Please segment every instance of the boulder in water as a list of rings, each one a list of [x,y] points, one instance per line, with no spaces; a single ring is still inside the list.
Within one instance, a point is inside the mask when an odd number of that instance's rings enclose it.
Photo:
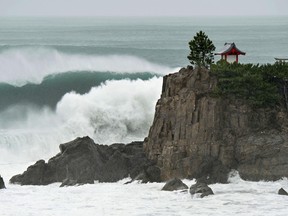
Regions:
[[[176,178],[169,180],[164,186],[162,189],[162,190],[167,191],[181,190],[185,190],[188,189],[188,186],[182,182],[179,178]]]
[[[3,179],[0,174],[0,189],[5,189],[5,187],[6,189],[5,184]]]
[[[200,194],[201,199],[202,198],[209,195],[213,195],[214,194],[212,190],[207,184],[202,182],[199,182],[195,184],[190,187],[190,193],[191,195]]]
[[[279,195],[284,195],[288,196],[287,190],[286,192],[283,188],[280,188],[278,192]]]

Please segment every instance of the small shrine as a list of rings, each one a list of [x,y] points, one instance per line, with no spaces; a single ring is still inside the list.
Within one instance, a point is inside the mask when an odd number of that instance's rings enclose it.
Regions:
[[[235,43],[225,43],[223,49],[219,52],[215,53],[215,55],[221,55],[221,59],[224,60],[229,63],[234,63],[234,62],[238,63],[238,56],[240,55],[244,55],[247,53],[243,52],[236,47]]]
[[[287,63],[288,62],[288,58],[275,58],[276,62],[283,63]]]

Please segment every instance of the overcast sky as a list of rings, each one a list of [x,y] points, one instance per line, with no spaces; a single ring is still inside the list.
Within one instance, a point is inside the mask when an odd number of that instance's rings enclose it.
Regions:
[[[261,16],[270,15],[274,16],[281,15],[288,15],[288,0],[0,0],[0,16],[227,16],[233,15],[238,16]]]

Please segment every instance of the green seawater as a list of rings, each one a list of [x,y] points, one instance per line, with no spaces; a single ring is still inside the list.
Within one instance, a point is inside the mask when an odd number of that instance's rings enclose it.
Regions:
[[[187,55],[189,54],[188,43],[199,30],[203,30],[215,44],[216,50],[220,50],[225,42],[235,42],[239,49],[246,52],[246,56],[240,56],[240,62],[247,63],[262,64],[275,62],[274,57],[288,57],[288,17],[207,17],[178,17],[144,18],[128,17],[124,18],[110,17],[64,18],[14,18],[0,17],[0,84],[0,110],[18,103],[29,103],[40,105],[54,106],[66,92],[75,91],[83,94],[89,91],[93,86],[97,86],[106,80],[99,74],[108,72],[106,79],[114,79],[111,75],[115,72],[134,74],[134,78],[143,79],[143,73],[150,73],[149,78],[158,73],[162,75],[169,72],[175,72],[176,68],[188,65]],[[47,78],[52,74],[63,74],[53,78],[53,83],[50,79],[49,88]],[[122,78],[129,79],[129,75]],[[215,60],[220,59],[216,55]]]

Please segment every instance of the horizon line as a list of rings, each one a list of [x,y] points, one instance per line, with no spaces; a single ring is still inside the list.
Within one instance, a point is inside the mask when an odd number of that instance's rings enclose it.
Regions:
[[[151,15],[124,15],[126,16],[120,15],[0,15],[1,18],[52,18],[227,18],[225,17],[234,18],[253,18],[274,17],[288,17],[288,15],[281,14],[281,15],[275,15],[268,14],[270,15]]]

